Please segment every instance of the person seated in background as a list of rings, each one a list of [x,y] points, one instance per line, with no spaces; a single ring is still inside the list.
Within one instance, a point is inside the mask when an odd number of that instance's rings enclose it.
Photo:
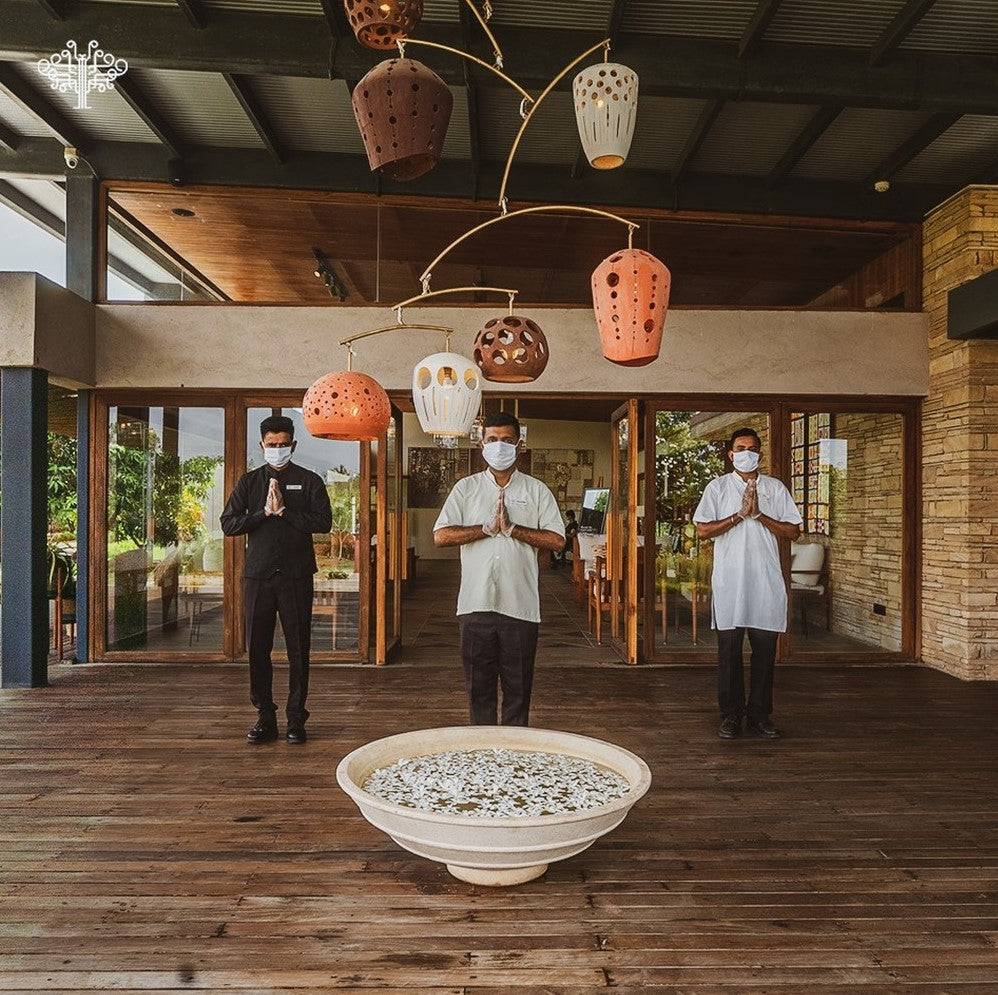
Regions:
[[[566,513],[565,534],[565,542],[561,552],[551,552],[551,566],[556,568],[565,563],[565,558],[567,553],[572,551],[573,547],[573,539],[578,533],[579,527],[574,510],[569,509]]]

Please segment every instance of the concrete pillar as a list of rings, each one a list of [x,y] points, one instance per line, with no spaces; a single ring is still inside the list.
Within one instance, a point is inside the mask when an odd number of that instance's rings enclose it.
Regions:
[[[924,226],[923,308],[929,317],[929,391],[923,410],[923,483],[922,658],[924,662],[961,678],[998,679],[998,419],[998,342],[985,340],[958,341],[947,338],[947,297],[949,290],[998,267],[998,187],[968,187],[932,211]]]

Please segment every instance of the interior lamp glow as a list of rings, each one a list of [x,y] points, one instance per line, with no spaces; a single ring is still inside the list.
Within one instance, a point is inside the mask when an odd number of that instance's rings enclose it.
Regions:
[[[598,169],[611,169],[621,166],[627,157],[635,129],[638,91],[638,76],[632,69],[616,63],[598,63],[580,72],[574,79],[573,94],[577,125],[585,154],[591,165]]]
[[[457,353],[441,352],[425,357],[414,367],[412,392],[414,408],[423,431],[437,439],[438,443],[448,448],[456,446],[458,437],[468,436],[480,408],[482,391],[480,370],[470,359]]]
[[[380,438],[388,428],[391,420],[391,406],[386,392],[372,377],[356,371],[348,370],[324,375],[310,387],[303,398],[302,413],[305,428],[315,437],[335,440],[370,441]]]

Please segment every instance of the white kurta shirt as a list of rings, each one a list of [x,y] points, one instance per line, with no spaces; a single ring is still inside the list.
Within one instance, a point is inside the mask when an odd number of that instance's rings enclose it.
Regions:
[[[461,545],[461,581],[457,606],[457,615],[475,612],[495,612],[526,621],[541,622],[538,583],[538,549],[523,542],[498,534]],[[514,471],[505,489],[505,504],[510,523],[528,528],[551,531],[564,537],[564,525],[555,497],[547,486],[536,478]],[[434,526],[434,530],[450,526],[473,526],[492,522],[500,490],[491,472],[487,470],[459,480],[449,494]]]
[[[780,563],[777,538],[757,520],[747,519],[715,538],[712,580],[712,622],[715,629],[723,630],[746,627],[778,632],[786,631],[787,620],[787,590]],[[718,521],[740,512],[747,482],[733,472],[715,479],[708,484],[693,517],[694,522],[703,523]],[[779,479],[759,474],[757,480],[759,512],[777,521],[800,524],[802,519],[789,491]]]

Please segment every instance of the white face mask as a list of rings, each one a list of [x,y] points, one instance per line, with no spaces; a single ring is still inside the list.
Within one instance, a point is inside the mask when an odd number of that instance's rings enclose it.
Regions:
[[[293,449],[293,446],[285,447],[263,447],[264,458],[268,464],[275,468],[280,468],[286,465],[290,461]]]
[[[483,457],[490,467],[499,471],[503,471],[515,464],[517,453],[517,448],[515,444],[502,441],[494,441],[483,444]]]
[[[756,471],[760,461],[760,454],[750,450],[744,450],[742,451],[734,452],[732,456],[732,462],[735,469],[745,473]]]

